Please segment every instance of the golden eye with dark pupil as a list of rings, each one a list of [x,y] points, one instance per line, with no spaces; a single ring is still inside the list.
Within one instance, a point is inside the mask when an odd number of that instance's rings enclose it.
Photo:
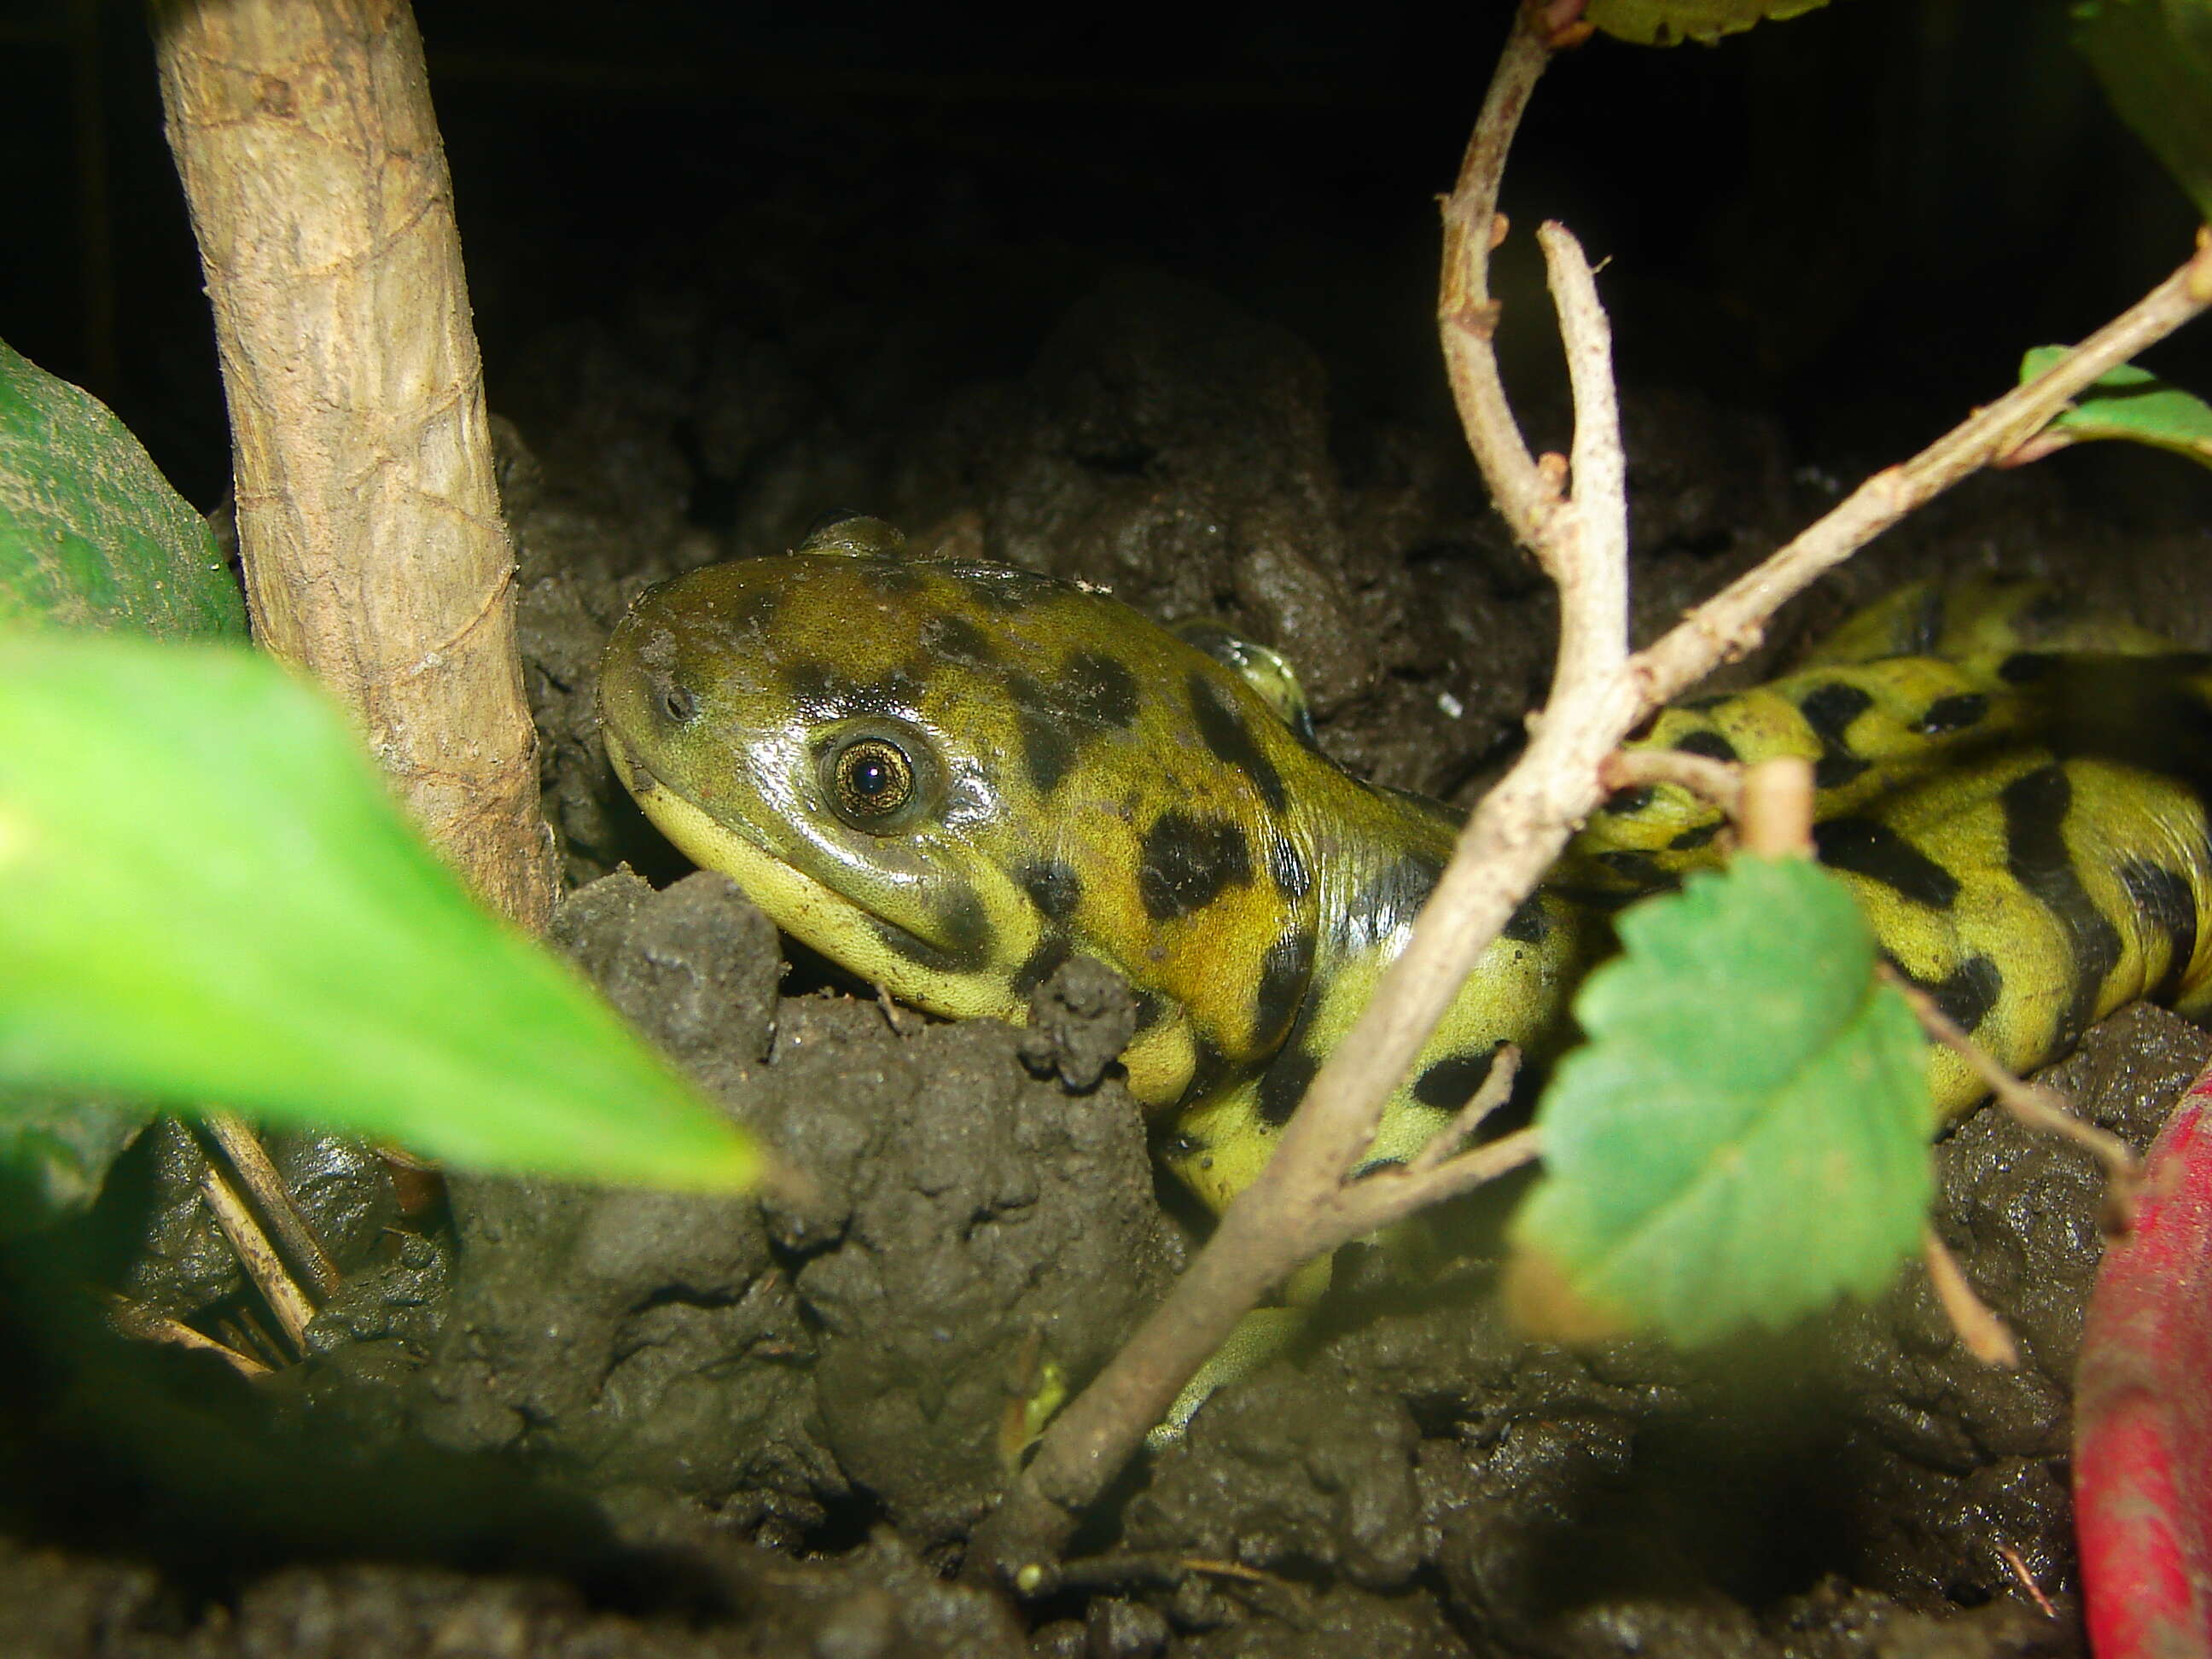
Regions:
[[[897,812],[912,799],[915,788],[914,769],[907,755],[893,743],[876,737],[856,739],[838,754],[834,767],[834,780],[839,804],[848,817],[864,824],[882,820]]]

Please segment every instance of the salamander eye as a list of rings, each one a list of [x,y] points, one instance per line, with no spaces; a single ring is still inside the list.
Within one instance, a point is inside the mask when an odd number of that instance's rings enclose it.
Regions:
[[[841,817],[855,828],[870,830],[882,829],[915,797],[915,766],[907,753],[896,744],[882,737],[868,736],[854,739],[834,753],[830,768],[835,804]]]

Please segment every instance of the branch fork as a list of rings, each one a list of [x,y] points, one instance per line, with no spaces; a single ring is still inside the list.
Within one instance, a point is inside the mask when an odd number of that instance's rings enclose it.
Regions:
[[[1538,229],[1567,361],[1576,415],[1571,457],[1532,456],[1509,407],[1492,343],[1500,309],[1487,290],[1487,260],[1498,233],[1497,189],[1513,131],[1552,51],[1572,38],[1575,0],[1521,7],[1468,143],[1455,191],[1445,199],[1438,325],[1454,400],[1496,508],[1559,589],[1561,634],[1551,694],[1521,759],[1477,807],[1401,956],[1382,973],[1370,1003],[1318,1073],[1258,1180],[1239,1194],[1170,1296],[1041,1438],[1035,1458],[972,1539],[966,1571],[1015,1586],[1044,1583],[1076,1523],[1240,1318],[1303,1261],[1536,1155],[1534,1131],[1461,1152],[1467,1122],[1455,1122],[1403,1169],[1349,1178],[1370,1143],[1382,1109],[1482,952],[1621,775],[1620,741],[1641,721],[1717,666],[1754,647],[1777,609],[1899,518],[2036,434],[2081,389],[2212,305],[2212,247],[2204,243],[2179,270],[2035,380],[2005,394],[1908,461],[1877,472],[1822,519],[1635,655],[1627,650],[1626,491],[1607,323],[1580,244],[1556,222]]]

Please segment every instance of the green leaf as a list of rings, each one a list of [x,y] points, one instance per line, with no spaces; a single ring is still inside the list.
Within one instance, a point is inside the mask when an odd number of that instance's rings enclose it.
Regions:
[[[1674,46],[1688,40],[1710,44],[1726,35],[1750,28],[1759,21],[1790,18],[1826,5],[1828,0],[1590,0],[1585,16],[1601,32],[1635,43],[1650,46]]]
[[[2133,365],[2121,365],[2098,380],[2045,429],[2069,442],[2119,438],[2167,449],[2203,465],[2212,465],[2212,405]],[[2033,349],[2025,355],[2020,372],[2021,384],[2033,380],[2068,354],[2070,348],[2055,345]]]
[[[1895,991],[1875,978],[1876,942],[1846,887],[1808,860],[1739,858],[1727,872],[1692,874],[1680,892],[1643,902],[1621,916],[1622,957],[1590,975],[1576,1004],[1589,1043],[1564,1060],[1538,1109],[1546,1173],[1514,1219],[1516,1307],[1539,1328],[1561,1335],[1650,1329],[1683,1346],[1707,1343],[1747,1325],[1780,1326],[1848,1293],[1874,1295],[1916,1247],[1932,1194],[1926,1054],[1914,1016]]]
[[[740,1186],[757,1164],[750,1146],[558,961],[477,906],[407,825],[337,712],[273,661],[243,647],[46,629],[0,629],[0,1089],[122,1097],[185,1110],[213,1106],[386,1137],[457,1164],[699,1188]]]
[[[2079,0],[2073,9],[2075,41],[2123,121],[2144,142],[2193,203],[2200,216],[2212,220],[2212,0]]]
[[[132,434],[96,398],[40,370],[0,342],[0,623],[28,619],[67,626],[130,627],[158,635],[243,635],[246,626],[242,600],[204,520],[175,494]]]

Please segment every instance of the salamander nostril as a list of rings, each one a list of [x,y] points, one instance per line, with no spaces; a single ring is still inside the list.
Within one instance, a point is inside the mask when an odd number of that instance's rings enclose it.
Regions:
[[[672,685],[661,692],[660,708],[670,720],[678,724],[688,723],[697,713],[697,698],[692,691],[682,686]]]

